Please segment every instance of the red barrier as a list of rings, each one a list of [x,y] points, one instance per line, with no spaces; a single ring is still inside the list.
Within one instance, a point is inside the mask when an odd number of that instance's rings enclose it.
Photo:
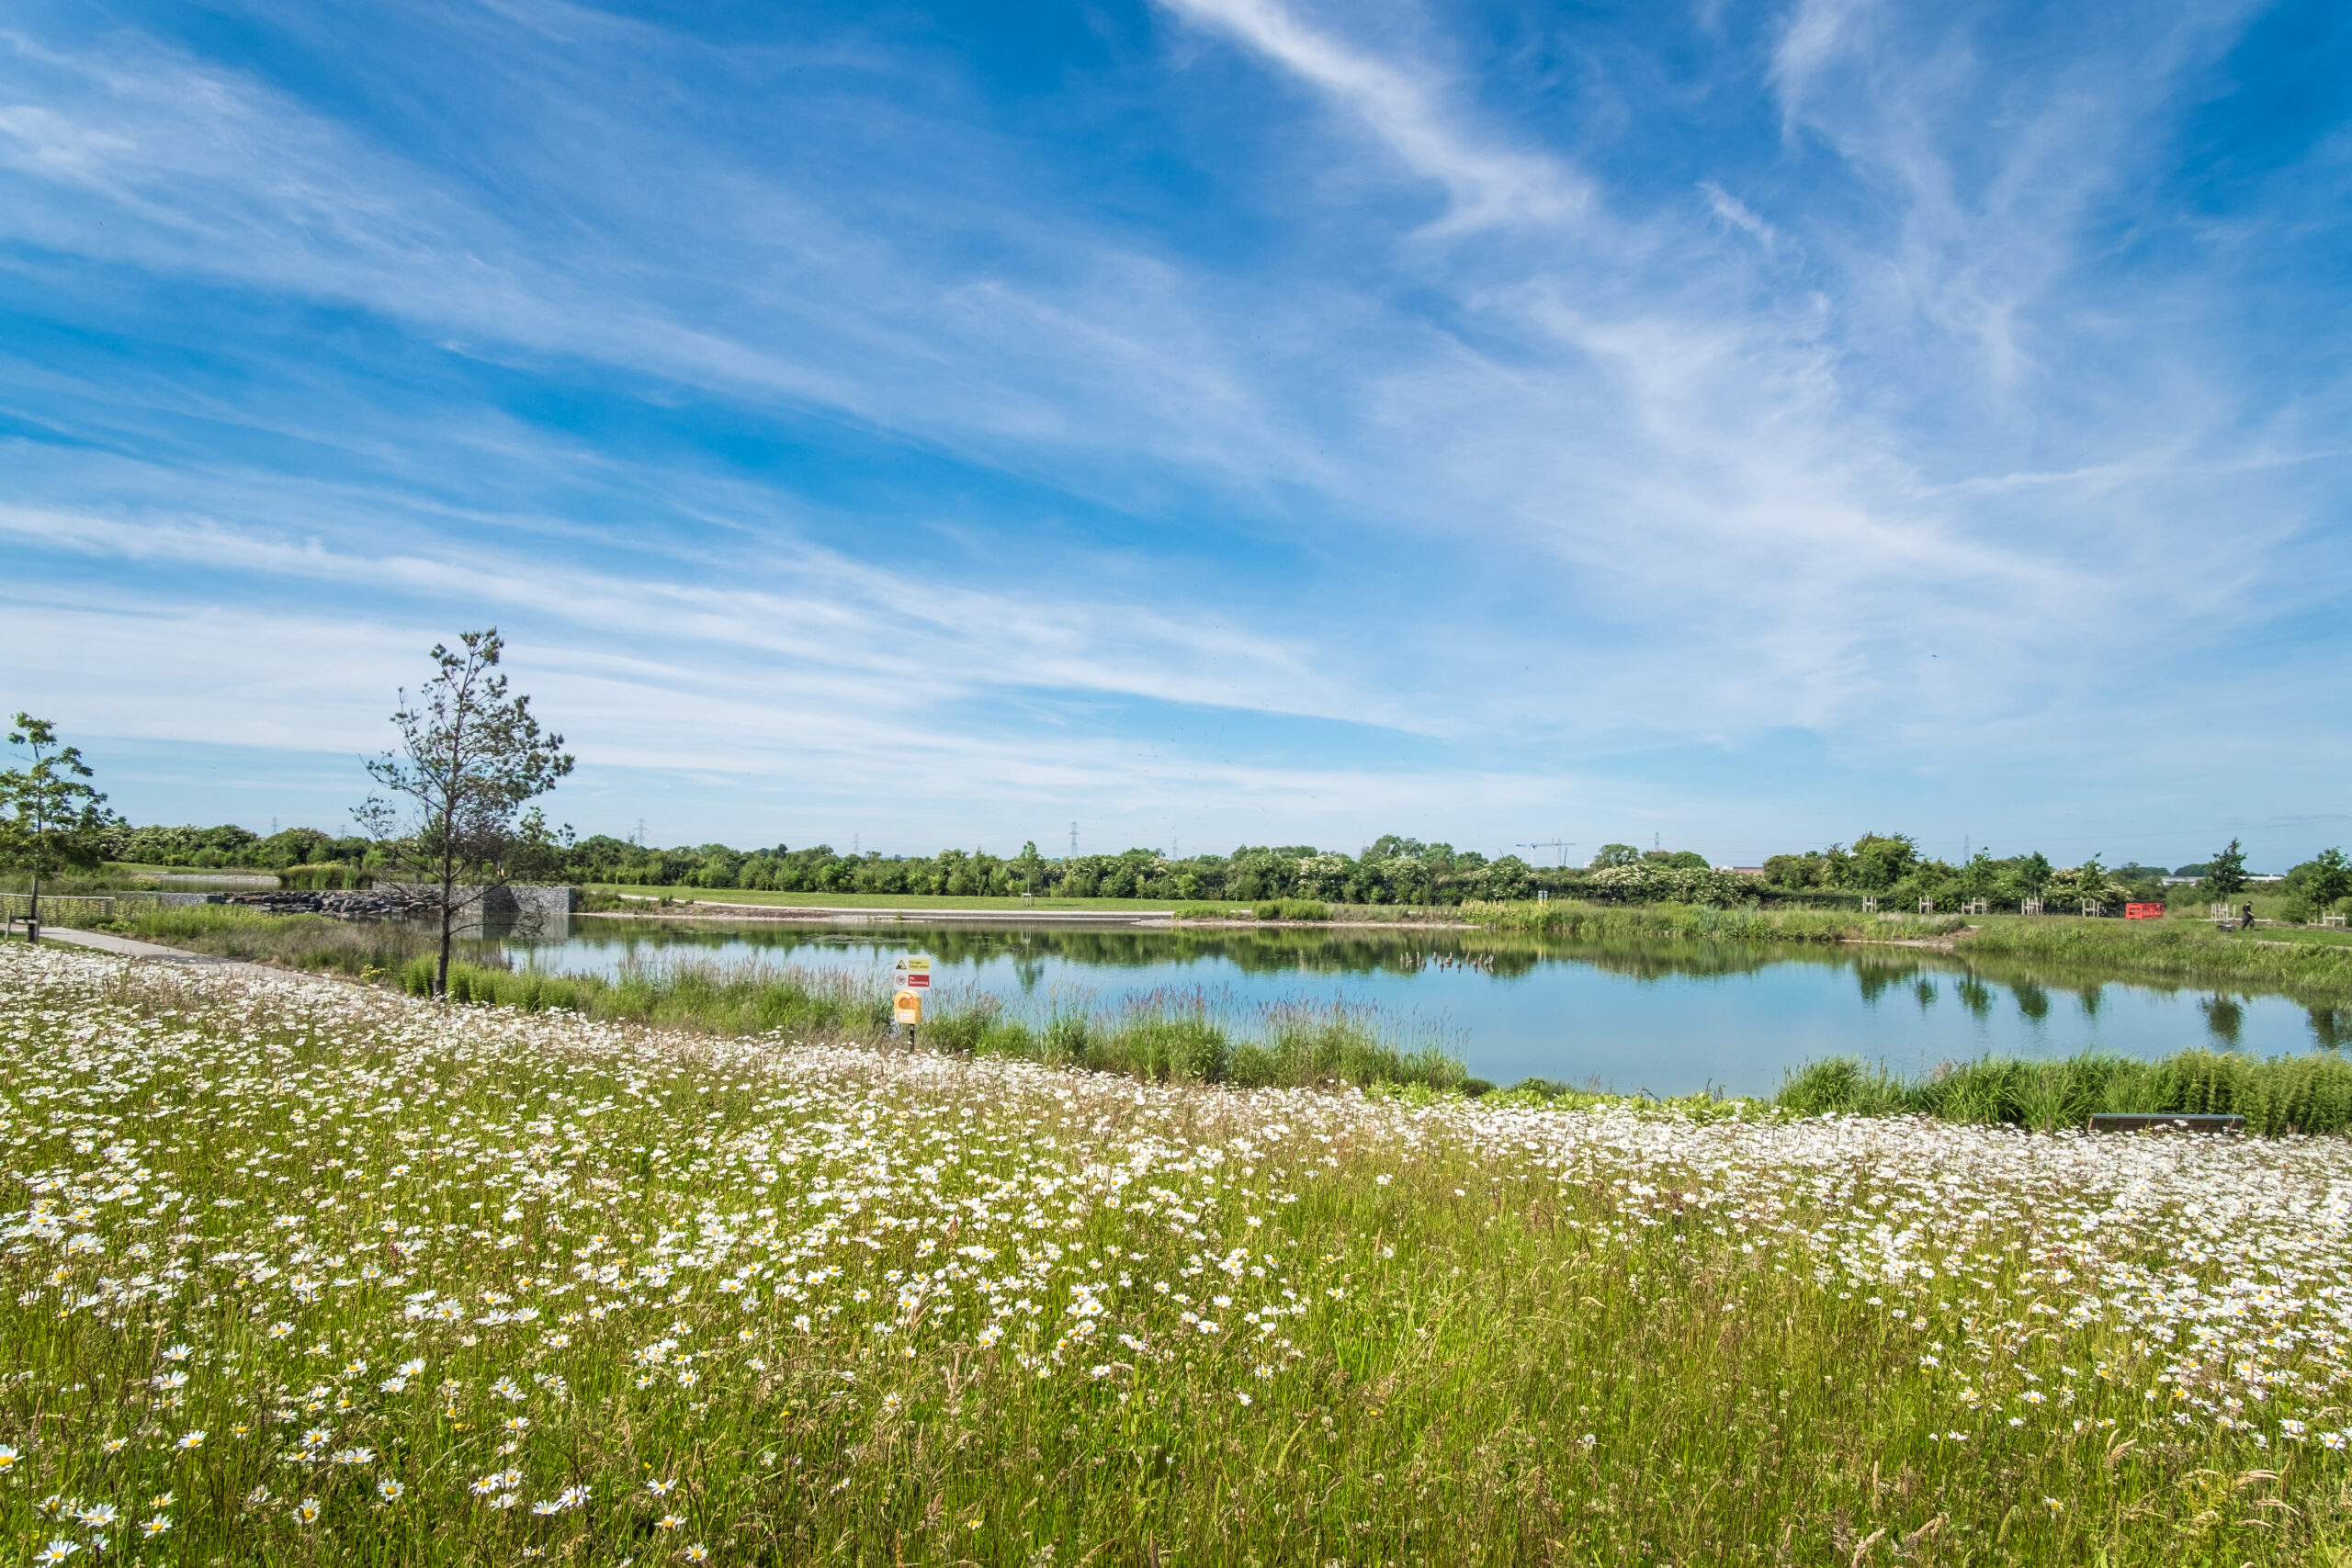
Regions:
[[[2124,917],[2128,919],[2158,919],[2165,917],[2166,906],[2161,903],[2127,903]]]

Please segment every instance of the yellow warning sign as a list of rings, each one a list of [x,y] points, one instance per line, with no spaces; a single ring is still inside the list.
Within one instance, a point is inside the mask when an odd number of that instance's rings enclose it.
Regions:
[[[893,1013],[894,1022],[915,1026],[922,1021],[922,999],[920,994],[914,990],[901,988],[894,996]]]

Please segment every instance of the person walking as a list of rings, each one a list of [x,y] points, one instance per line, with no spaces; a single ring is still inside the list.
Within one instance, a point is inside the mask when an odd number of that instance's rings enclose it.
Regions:
[[[2251,930],[2255,923],[2254,905],[2249,901],[2243,905],[2240,930]]]

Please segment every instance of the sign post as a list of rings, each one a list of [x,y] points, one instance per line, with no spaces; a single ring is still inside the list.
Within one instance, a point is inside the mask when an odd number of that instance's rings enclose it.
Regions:
[[[899,960],[894,971],[893,1023],[907,1025],[910,1043],[914,1037],[914,1030],[922,1022],[923,998],[932,982],[931,961],[927,956],[909,955]]]

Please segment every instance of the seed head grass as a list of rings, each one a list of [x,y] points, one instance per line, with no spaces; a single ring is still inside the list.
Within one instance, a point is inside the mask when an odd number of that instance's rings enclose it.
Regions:
[[[1162,1081],[1008,1056],[845,1045],[788,1029],[733,1039],[567,1012],[433,1001],[330,979],[143,966],[53,949],[0,948],[0,1166],[12,1190],[0,1258],[0,1529],[10,1561],[1063,1563],[2307,1562],[2346,1544],[2349,1145],[2338,1139],[2093,1138],[1928,1121],[1658,1108]]]

